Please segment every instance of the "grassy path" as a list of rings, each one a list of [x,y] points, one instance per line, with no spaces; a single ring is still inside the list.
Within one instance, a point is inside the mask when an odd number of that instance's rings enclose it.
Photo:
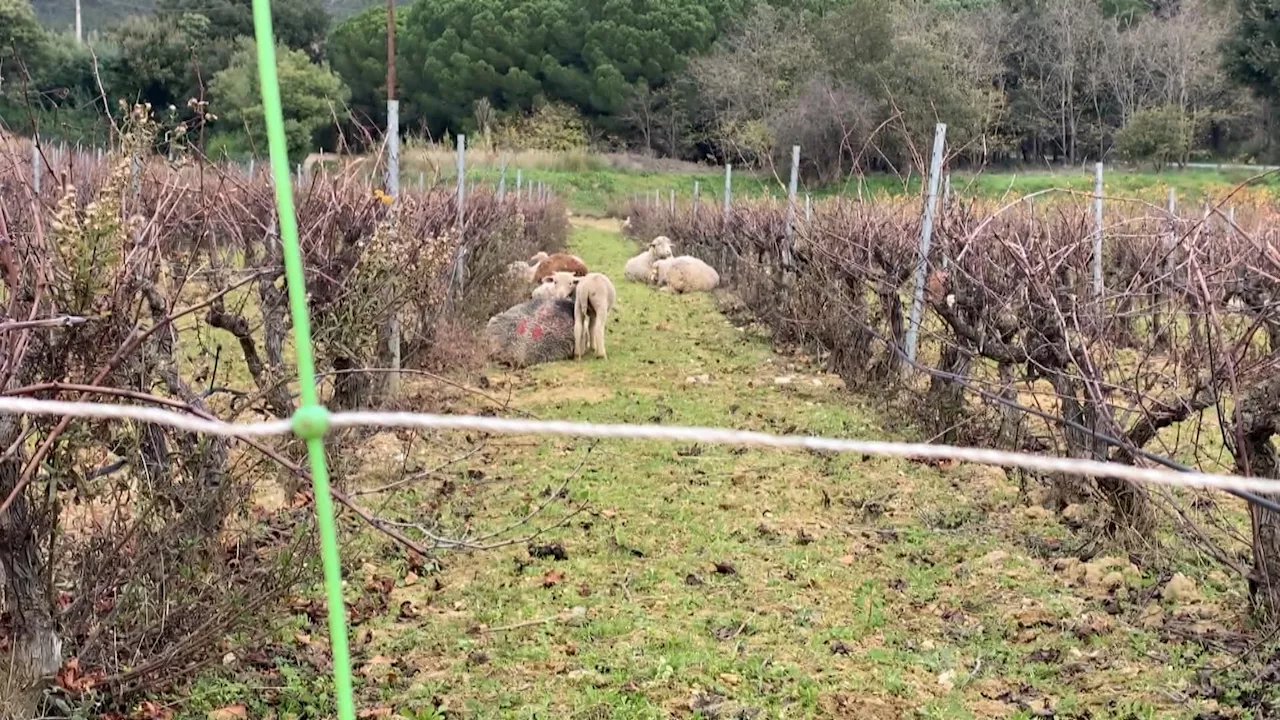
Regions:
[[[1147,584],[1126,561],[1060,562],[1069,533],[1053,516],[1018,507],[1015,487],[1001,473],[966,466],[944,469],[898,461],[653,443],[500,438],[457,467],[451,496],[437,487],[407,491],[396,502],[431,505],[453,520],[475,517],[476,533],[523,518],[567,479],[568,500],[588,507],[537,541],[562,544],[568,557],[534,559],[523,544],[480,553],[446,555],[439,571],[413,575],[400,560],[376,560],[349,571],[352,586],[390,577],[389,610],[374,614],[353,630],[364,707],[385,706],[406,718],[958,718],[1029,717],[1050,707],[1061,717],[1193,717],[1194,705],[1173,702],[1175,688],[1206,658],[1191,646],[1165,639],[1142,595]],[[769,431],[884,438],[876,409],[725,320],[710,295],[674,297],[619,280],[617,308],[608,321],[609,361],[560,362],[509,375],[489,370],[490,392],[541,418],[718,425]],[[633,249],[604,223],[577,226],[572,249],[616,279]],[[555,504],[541,516],[544,524],[564,519],[567,508]]]

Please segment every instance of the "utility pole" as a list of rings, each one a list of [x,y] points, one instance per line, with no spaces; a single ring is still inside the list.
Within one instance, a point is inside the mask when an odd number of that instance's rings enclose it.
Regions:
[[[83,45],[82,24],[81,0],[75,0],[75,33],[77,45]]]

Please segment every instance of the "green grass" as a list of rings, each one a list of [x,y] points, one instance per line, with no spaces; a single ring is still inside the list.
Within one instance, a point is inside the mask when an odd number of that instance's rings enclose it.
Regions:
[[[699,183],[702,203],[719,208],[723,198],[723,171],[679,172],[630,171],[590,166],[581,168],[530,168],[522,171],[524,178],[550,185],[575,212],[600,216],[612,205],[635,196],[650,197],[656,193],[665,208],[673,189],[679,204],[687,204],[692,197],[695,181]],[[1110,168],[1105,175],[1104,190],[1108,197],[1140,199],[1163,207],[1169,187],[1176,191],[1180,209],[1199,208],[1205,197],[1222,197],[1260,172],[1235,169],[1214,170],[1206,169],[1169,170],[1161,173]],[[1023,195],[1054,189],[1093,193],[1093,170],[1070,170],[1021,172],[953,173],[952,185],[955,196],[1011,200]],[[780,200],[786,197],[786,177],[776,178],[766,173],[734,171],[733,194],[735,199],[769,197]],[[919,175],[904,179],[879,174],[866,177],[862,184],[863,197],[869,199],[921,194],[923,182]],[[800,194],[809,193],[815,201],[836,196],[857,197],[859,184],[856,179],[813,187],[800,186]],[[1240,204],[1260,193],[1271,199],[1280,188],[1280,175],[1269,175],[1236,195]],[[484,166],[468,170],[471,181],[495,187],[500,177],[499,168]],[[452,183],[456,173],[450,167],[442,170],[438,182]],[[417,170],[408,170],[404,182],[410,186],[417,182]],[[514,168],[507,173],[508,188],[514,183]]]
[[[468,156],[468,175],[472,182],[496,188],[501,175],[500,164],[506,161],[508,189],[514,186],[516,167],[520,167],[524,178],[551,186],[575,213],[603,216],[611,207],[635,197],[657,199],[665,208],[674,189],[678,204],[689,203],[697,182],[702,203],[718,208],[723,200],[723,168],[713,166],[624,155],[526,152],[512,157],[492,151],[470,151]],[[1176,192],[1180,209],[1199,208],[1206,197],[1220,198],[1263,172],[1245,169],[1173,168],[1160,172],[1108,165],[1103,183],[1107,197],[1138,199],[1164,207],[1169,188]],[[1028,194],[1055,189],[1091,194],[1094,188],[1093,165],[1086,167],[1057,169],[960,171],[951,174],[954,195],[1007,201]],[[800,183],[798,193],[810,195],[815,201],[837,196],[871,199],[922,194],[924,178],[915,172],[905,178],[881,173],[824,184]],[[420,180],[448,185],[455,183],[454,155],[438,150],[409,149],[404,155],[402,184],[413,186]],[[787,195],[787,167],[777,173],[734,168],[733,197],[739,199],[767,197],[782,201]],[[1236,193],[1232,204],[1242,205],[1252,200],[1273,198],[1280,189],[1280,173],[1272,173]]]
[[[706,690],[726,698],[717,717],[804,718],[1027,718],[1048,705],[1064,718],[1087,711],[1097,718],[1191,718],[1201,705],[1186,694],[1198,668],[1227,658],[1165,628],[1233,624],[1229,610],[1245,606],[1239,585],[1205,568],[1186,568],[1198,583],[1205,602],[1164,607],[1190,616],[1147,628],[1140,622],[1154,578],[1126,569],[1114,598],[1076,582],[1072,563],[1057,563],[1078,540],[1057,518],[1024,511],[1004,473],[964,465],[947,469],[896,460],[663,443],[503,437],[491,439],[485,452],[444,471],[452,492],[438,479],[397,493],[382,512],[423,522],[437,506],[445,523],[468,518],[474,534],[510,525],[568,478],[568,504],[553,504],[534,524],[555,526],[537,541],[563,543],[566,560],[530,559],[524,544],[441,557],[439,568],[411,575],[402,553],[347,517],[343,525],[359,703],[407,718],[691,718],[690,701]],[[725,426],[764,431],[897,439],[876,401],[851,395],[801,357],[780,356],[752,331],[735,327],[718,313],[712,295],[672,296],[621,281],[608,332],[609,359],[555,363],[512,374],[488,368],[489,391],[544,419]],[[269,667],[231,667],[202,676],[175,707],[179,717],[199,718],[222,705],[244,703],[250,717],[309,717],[333,712],[324,695],[326,673],[324,631],[301,614],[282,625]],[[399,467],[386,448],[399,448],[425,468],[452,454],[453,434],[410,446],[386,432],[358,451],[364,468],[350,483],[371,484],[394,478]],[[615,279],[633,250],[603,222],[580,222],[571,248]],[[369,611],[369,579],[390,578],[395,588]],[[577,606],[586,616],[509,627],[559,615]],[[734,574],[716,572],[714,563],[733,564]]]

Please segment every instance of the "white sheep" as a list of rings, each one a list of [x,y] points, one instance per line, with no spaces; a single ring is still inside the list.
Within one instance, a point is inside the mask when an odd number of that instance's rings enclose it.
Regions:
[[[654,261],[651,265],[647,281],[651,284],[661,287],[666,284],[667,272],[675,258],[665,258],[663,259]]]
[[[521,280],[526,283],[532,283],[534,279],[534,274],[537,266],[525,261],[514,261],[508,265],[508,273],[512,276]]]
[[[531,295],[532,299],[564,299],[572,297],[576,280],[582,279],[571,272],[560,271],[547,276],[532,290]]]
[[[654,261],[672,257],[671,239],[665,236],[658,236],[651,241],[649,249],[630,259],[624,267],[624,277],[629,280],[640,282],[649,282],[651,275],[651,267]]]
[[[680,256],[655,262],[651,272],[651,281],[666,291],[679,293],[694,292],[707,292],[715,289],[719,283],[719,276],[715,269],[700,259],[690,256]]]
[[[574,315],[575,359],[580,359],[587,348],[592,349],[601,359],[607,359],[604,338],[608,312],[616,302],[616,290],[608,277],[600,273],[590,273],[584,277],[573,277],[575,310]]]

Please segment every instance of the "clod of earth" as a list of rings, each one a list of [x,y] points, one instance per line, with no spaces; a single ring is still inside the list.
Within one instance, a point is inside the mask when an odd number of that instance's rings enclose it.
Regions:
[[[563,561],[568,559],[568,553],[564,546],[560,543],[536,544],[531,543],[528,548],[528,552],[531,558],[540,559],[552,558],[558,561]]]
[[[730,575],[737,575],[737,570],[733,562],[729,561],[718,561],[714,563],[714,569],[717,574]]]

